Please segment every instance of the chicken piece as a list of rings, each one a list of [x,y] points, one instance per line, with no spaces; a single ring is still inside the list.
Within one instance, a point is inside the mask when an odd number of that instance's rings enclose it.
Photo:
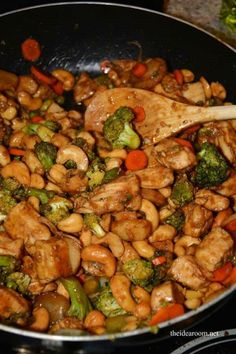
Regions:
[[[167,204],[167,200],[163,194],[157,190],[150,189],[146,188],[142,188],[141,191],[142,198],[146,199],[150,201],[156,205],[157,207],[161,207]]]
[[[26,320],[26,316],[29,311],[30,310],[28,301],[23,298],[20,294],[13,290],[0,285],[0,299],[1,297],[0,306],[0,318],[3,319],[12,319],[12,321],[18,324],[24,324]]]
[[[126,220],[122,220],[114,221],[111,226],[111,231],[119,236],[122,240],[129,241],[140,241],[146,239],[151,234],[152,230],[152,225],[149,220],[139,219],[128,219]]]
[[[197,290],[206,286],[207,286],[209,282],[207,280],[203,272],[193,256],[189,255],[185,255],[179,257],[174,260],[168,272],[169,276],[174,280],[189,288],[194,289],[192,290]]]
[[[231,122],[229,121],[223,121],[221,122],[211,122],[204,125],[204,127],[200,133],[201,133],[198,138],[199,144],[203,143],[207,141],[214,144],[219,147],[221,151],[224,155],[235,167],[236,165],[236,132]]]
[[[217,192],[222,195],[228,197],[230,197],[236,194],[236,173],[232,172],[228,179],[223,183],[219,186],[217,188]]]
[[[230,204],[230,200],[227,198],[218,194],[213,192],[213,191],[205,189],[203,189],[198,191],[195,195],[195,202],[200,205],[203,206],[209,210],[217,212],[224,210],[228,208]]]
[[[213,222],[213,217],[212,212],[205,208],[199,205],[194,203],[189,203],[191,204],[186,205],[183,209],[185,216],[185,222],[183,228],[183,233],[190,236],[195,237],[199,237],[202,235],[207,233],[211,226]]]
[[[94,80],[91,79],[87,73],[83,72],[80,76],[75,85],[73,90],[74,94],[74,99],[76,103],[79,103],[90,97],[96,92],[97,86]]]
[[[231,237],[228,232],[219,227],[213,229],[209,234],[205,236],[201,243],[196,247],[195,257],[199,265],[204,269],[210,272],[212,272],[218,268],[227,258],[231,254],[233,245],[233,241]]]
[[[6,232],[0,232],[0,255],[7,255],[12,256],[16,258],[20,258],[22,254],[24,241],[21,239],[12,240],[8,235]]]
[[[123,242],[124,248],[124,252],[122,256],[121,256],[119,260],[124,264],[125,263],[129,261],[129,260],[138,259],[140,258],[139,254],[137,252],[133,247],[130,242],[124,241]]]
[[[55,237],[48,240],[39,240],[34,243],[28,250],[33,260],[39,281],[43,284],[48,283],[60,277],[67,277],[76,273],[80,264],[80,245],[78,241],[72,237],[71,238],[65,237],[62,239]]]
[[[193,151],[189,148],[181,145],[174,140],[174,138],[166,138],[156,145],[155,149],[156,155],[157,160],[164,166],[171,169],[178,170],[182,170],[184,169],[193,167],[197,163],[196,161],[196,157]]]
[[[154,287],[151,294],[151,307],[153,311],[157,311],[163,304],[163,303],[170,302],[183,303],[184,301],[184,297],[183,295],[178,288],[176,284],[172,281],[166,281],[166,282],[158,286]]]
[[[158,167],[152,168],[148,168],[141,170],[135,172],[136,176],[138,176],[142,188],[156,189],[160,189],[168,186],[172,184],[174,180],[174,178],[173,171],[168,168],[166,168],[162,166]]]
[[[130,175],[128,176],[124,176],[117,179],[113,182],[111,182],[96,188],[93,192],[75,199],[75,210],[79,213],[89,213],[93,212],[97,214],[103,214],[105,213],[122,211],[126,208],[130,210],[136,210],[140,209],[141,205],[141,201],[140,188],[138,178],[134,175]]]
[[[4,223],[4,227],[13,240],[19,239],[23,239],[25,244],[29,245],[34,244],[36,240],[48,240],[50,237],[50,231],[45,225],[40,222],[40,215],[36,211],[28,202],[22,201],[14,207],[10,211]]]
[[[134,75],[132,75],[131,80],[132,86],[135,87],[148,90],[151,89],[162,80],[167,71],[167,67],[166,63],[163,59],[156,57],[158,58],[149,58],[144,61],[144,65],[145,64],[147,69],[145,73],[145,74],[138,78]]]

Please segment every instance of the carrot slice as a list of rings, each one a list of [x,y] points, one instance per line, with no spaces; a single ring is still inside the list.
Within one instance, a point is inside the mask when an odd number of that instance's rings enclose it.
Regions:
[[[156,257],[156,258],[152,260],[152,263],[155,265],[160,265],[166,263],[166,257],[164,256],[160,256]]]
[[[190,142],[187,140],[180,138],[174,138],[174,141],[179,144],[183,146],[184,147],[186,147],[192,150],[193,152],[194,150],[194,149],[191,143],[192,142]]]
[[[59,96],[61,96],[63,93],[64,92],[63,85],[60,81],[57,81],[56,83],[51,86],[54,92]]]
[[[29,38],[25,40],[21,45],[22,54],[23,56],[26,60],[34,62],[34,61],[38,60],[41,54],[41,50],[40,45],[38,41],[32,38]]]
[[[213,276],[211,280],[217,282],[221,282],[225,280],[230,274],[232,271],[233,267],[231,262],[227,262],[221,267],[217,269],[213,272]]]
[[[194,125],[184,130],[183,133],[187,135],[190,135],[194,133],[200,129],[201,127],[201,125],[199,124],[195,124],[197,125]]]
[[[137,77],[138,78],[142,77],[146,72],[147,71],[147,67],[146,64],[139,62],[137,63],[136,63],[132,70],[133,75]]]
[[[127,156],[125,161],[125,165],[128,170],[134,171],[138,170],[143,169],[147,166],[148,162],[148,160],[147,156],[144,151],[140,150],[134,150],[130,152],[129,152]]]
[[[182,70],[177,70],[179,69],[175,70],[174,71],[173,73],[176,80],[179,85],[182,85],[184,81],[184,77],[181,71]]]
[[[31,120],[32,122],[33,123],[39,123],[44,121],[44,119],[40,116],[34,116],[34,118],[33,116]]]
[[[233,220],[224,226],[225,230],[230,231],[236,231],[236,219]]]
[[[160,308],[155,314],[154,314],[149,323],[150,326],[157,325],[157,324],[174,318],[180,316],[184,314],[184,309],[183,305],[175,303]]]
[[[24,150],[15,148],[9,148],[8,151],[10,155],[20,156],[24,156],[25,152]]]
[[[222,283],[227,286],[231,285],[236,283],[236,266],[234,266],[229,276],[224,280],[223,281]]]
[[[34,77],[43,83],[47,85],[52,85],[56,83],[57,81],[57,79],[52,76],[50,76],[45,74],[36,67],[34,66],[31,67],[31,72]]]
[[[133,113],[134,111],[135,117],[134,121],[135,123],[137,122],[141,122],[145,120],[146,116],[144,108],[141,106],[137,106],[133,108]]]

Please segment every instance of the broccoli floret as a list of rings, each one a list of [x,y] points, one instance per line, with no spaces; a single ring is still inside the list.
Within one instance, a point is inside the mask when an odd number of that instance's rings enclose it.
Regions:
[[[222,183],[227,179],[229,167],[227,162],[225,158],[220,154],[215,145],[207,142],[202,145],[201,150],[198,154],[199,161],[196,168],[195,182],[199,188],[204,188],[216,186]]]
[[[105,234],[105,232],[101,226],[99,222],[100,222],[100,218],[97,215],[90,213],[84,215],[84,221],[85,225],[89,227],[89,228],[93,233],[99,237],[103,237]]]
[[[93,299],[93,303],[95,308],[100,311],[107,317],[113,317],[126,314],[125,310],[121,308],[114,297],[110,288],[106,287]]]
[[[13,192],[20,187],[20,183],[19,182],[16,178],[12,177],[8,177],[6,178],[1,178],[0,183],[0,187],[1,185],[2,189],[11,193]]]
[[[64,165],[66,168],[67,169],[76,169],[77,167],[77,165],[75,161],[71,160],[67,160],[64,164]]]
[[[89,187],[92,189],[97,186],[102,184],[103,179],[105,175],[105,166],[101,161],[99,158],[97,158],[93,160],[89,167],[88,171],[86,173],[87,178],[88,176],[89,182]]]
[[[40,206],[40,212],[55,225],[63,219],[69,216],[69,210],[73,208],[73,204],[68,200],[62,197],[56,196],[53,197],[53,198],[49,200],[47,204],[44,204]]]
[[[105,86],[110,89],[114,88],[114,86],[110,78],[106,75],[101,75],[97,77],[96,78],[95,80],[98,85],[102,85]]]
[[[7,276],[8,276],[15,271],[18,270],[19,266],[20,266],[19,262],[15,257],[11,256],[4,255],[0,255],[0,283],[3,284],[5,283]]]
[[[17,204],[16,200],[12,197],[10,193],[6,191],[0,191],[0,221],[3,220],[10,210]]]
[[[61,124],[55,121],[50,120],[46,120],[42,125],[46,127],[52,131],[55,132],[57,132],[62,129],[62,128]]]
[[[35,152],[37,157],[41,163],[43,167],[46,171],[50,170],[50,169],[54,164],[56,160],[57,154],[57,150],[56,146],[50,143],[46,142],[40,142],[35,144]]]
[[[165,219],[165,223],[170,225],[174,227],[177,231],[177,232],[181,231],[185,221],[185,217],[184,212],[180,209],[179,209],[176,211],[171,215]]]
[[[176,205],[181,207],[193,200],[194,194],[194,189],[192,184],[186,177],[182,176],[181,178],[177,179],[177,180],[174,184],[171,195],[171,199]]]
[[[26,134],[31,135],[38,135],[42,141],[46,142],[50,142],[50,141],[54,134],[54,131],[53,131],[46,126],[45,124],[36,123],[32,123],[23,128],[23,132]]]
[[[30,276],[21,272],[13,272],[6,278],[5,285],[6,287],[10,288],[19,292],[23,295],[28,295],[28,287],[31,281],[31,280]]]
[[[42,204],[47,204],[50,198],[54,198],[53,197],[55,194],[55,192],[46,190],[44,189],[40,189],[32,187],[28,188],[21,186],[20,188],[16,189],[13,193],[14,197],[21,200],[25,199],[30,196],[33,196],[39,199]]]
[[[83,320],[86,316],[92,309],[91,303],[90,302],[84,290],[79,281],[79,280],[74,277],[69,277],[71,278],[61,278],[60,280],[63,285],[69,294],[71,303],[71,305],[67,313],[68,316],[72,316],[77,317],[81,320]]]
[[[107,171],[106,171],[102,181],[102,183],[108,183],[113,180],[119,177],[120,169],[117,167],[115,167],[111,169]]]
[[[127,147],[131,149],[137,149],[140,144],[140,139],[137,133],[133,130],[130,121],[135,117],[131,109],[127,107],[121,107],[105,121],[103,131],[105,139],[109,141],[112,144],[113,148],[120,148]]]
[[[148,290],[151,290],[150,287],[153,283],[153,281],[155,277],[155,272],[151,262],[146,260],[140,259],[133,259],[128,261],[123,264],[122,268],[127,277],[136,285],[143,287]]]

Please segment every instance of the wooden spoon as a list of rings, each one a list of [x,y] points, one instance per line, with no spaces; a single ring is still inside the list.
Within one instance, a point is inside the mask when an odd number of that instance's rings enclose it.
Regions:
[[[99,132],[103,132],[103,125],[108,116],[114,113],[120,106],[126,106],[133,108],[140,105],[144,108],[146,116],[144,122],[135,123],[136,130],[143,138],[148,143],[155,143],[180,131],[181,130],[197,123],[202,123],[217,120],[236,119],[236,106],[232,105],[225,106],[205,107],[195,106],[181,103],[152,92],[146,90],[131,88],[114,88],[96,94],[87,108],[85,115],[85,129]]]

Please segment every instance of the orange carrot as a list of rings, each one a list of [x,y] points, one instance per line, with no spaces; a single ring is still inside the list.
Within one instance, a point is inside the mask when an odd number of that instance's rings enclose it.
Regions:
[[[192,150],[193,152],[194,150],[192,144],[187,140],[180,138],[174,138],[175,142],[183,146],[184,147],[186,147]]]
[[[152,260],[152,263],[155,265],[160,265],[166,263],[166,257],[164,256],[160,256],[156,257],[156,258]]]
[[[33,116],[31,119],[32,123],[39,123],[44,121],[44,119],[40,116]]]
[[[63,85],[60,81],[57,81],[55,84],[51,85],[52,88],[55,93],[59,96],[61,96],[63,93],[64,92]]]
[[[221,282],[225,280],[230,274],[232,271],[233,267],[231,262],[227,262],[221,267],[217,269],[213,272],[213,276],[211,280],[217,282]]]
[[[133,113],[134,111],[135,117],[134,121],[135,123],[137,122],[141,122],[145,120],[146,116],[144,108],[141,106],[137,106],[133,108]]]
[[[144,151],[140,150],[134,150],[130,152],[129,152],[126,158],[125,163],[126,168],[131,171],[135,171],[138,170],[143,169],[147,166],[148,162],[148,160],[147,156]]]
[[[47,85],[52,85],[56,83],[57,81],[57,79],[52,76],[50,76],[45,74],[36,67],[34,66],[31,67],[31,72],[34,77],[43,83]]]
[[[229,222],[229,223],[224,226],[225,230],[230,231],[236,231],[236,219],[233,220]]]
[[[20,156],[24,156],[25,152],[24,150],[16,148],[9,148],[8,151],[10,155]]]
[[[179,69],[175,70],[174,71],[173,73],[176,80],[179,85],[182,85],[184,81],[184,77],[181,71],[182,70],[177,70]]]
[[[227,278],[222,282],[225,286],[228,286],[236,283],[236,266],[234,266],[231,272]]]
[[[35,61],[40,57],[41,53],[41,49],[38,41],[34,39],[30,38],[26,39],[21,45],[22,55],[26,60],[34,62]]]
[[[170,304],[164,307],[162,307],[154,314],[149,323],[150,326],[157,325],[158,323],[166,321],[182,315],[185,313],[183,305],[176,303],[173,304]]]
[[[187,135],[190,135],[199,130],[201,126],[200,124],[195,124],[197,125],[194,125],[184,130],[183,133]]]
[[[137,77],[138,78],[142,77],[146,72],[147,71],[147,67],[146,64],[139,62],[137,63],[136,63],[132,70],[133,75]]]

